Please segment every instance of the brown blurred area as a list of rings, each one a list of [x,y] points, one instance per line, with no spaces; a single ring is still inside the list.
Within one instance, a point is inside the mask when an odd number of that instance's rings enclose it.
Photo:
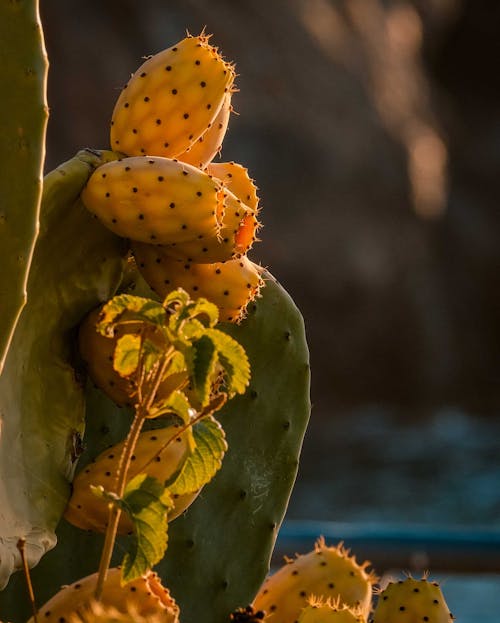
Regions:
[[[80,147],[108,148],[108,125],[115,98],[143,57],[170,46],[188,31],[215,33],[212,40],[237,67],[239,92],[233,99],[235,110],[221,156],[248,166],[260,189],[264,229],[251,257],[267,266],[292,294],[305,317],[311,353],[314,407],[310,439],[320,440],[325,419],[368,405],[387,405],[403,418],[448,405],[481,415],[498,415],[500,398],[500,85],[498,78],[500,3],[486,0],[217,0],[87,0],[83,2],[42,1],[42,11],[50,60],[48,168],[73,155]]]
[[[221,157],[248,165],[260,188],[263,221],[262,242],[253,249],[252,258],[269,267],[291,292],[305,316],[311,349],[315,407],[323,412],[336,405],[388,402],[408,405],[459,404],[479,410],[495,410],[500,403],[500,206],[500,86],[498,79],[500,5],[495,2],[447,0],[398,1],[364,0],[185,1],[89,0],[77,3],[45,0],[41,3],[50,65],[48,168],[54,166],[83,146],[108,148],[108,123],[120,87],[145,57],[204,27],[226,56],[237,63],[239,93],[234,98],[235,111]]]

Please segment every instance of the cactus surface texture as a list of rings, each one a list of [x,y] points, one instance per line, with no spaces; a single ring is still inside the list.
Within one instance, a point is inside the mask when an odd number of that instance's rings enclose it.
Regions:
[[[2,252],[0,279],[0,372],[21,311],[26,302],[26,289],[28,273],[37,234],[42,187],[42,178],[45,153],[45,138],[48,113],[46,98],[46,84],[48,64],[38,12],[38,3],[34,0],[19,2],[0,0],[0,58],[1,62],[0,83],[2,121],[0,125],[0,188],[2,192],[2,203],[0,209],[0,237]]]
[[[251,364],[252,376],[249,388],[244,396],[234,398],[220,413],[220,420],[226,433],[228,450],[219,473],[205,488],[186,514],[173,522],[169,534],[169,551],[157,570],[167,582],[181,609],[184,623],[217,623],[228,619],[230,613],[243,604],[251,602],[269,569],[271,554],[287,505],[296,474],[301,446],[310,411],[309,392],[309,360],[302,317],[289,296],[269,274],[265,274],[266,284],[262,291],[262,297],[250,305],[247,318],[239,325],[226,325],[225,329],[245,348]]]
[[[72,330],[86,311],[113,294],[121,279],[124,265],[122,242],[90,216],[77,197],[93,168],[102,162],[103,154],[83,152],[47,176],[44,182],[40,229],[28,282],[28,300],[18,323],[0,380],[0,411],[3,415],[0,442],[0,506],[1,510],[0,535],[0,586],[4,586],[15,568],[21,566],[16,544],[20,537],[26,537],[26,553],[30,564],[36,564],[43,553],[55,545],[54,531],[69,497],[69,485],[80,449],[80,441],[84,431],[85,404],[83,390],[73,370]]]

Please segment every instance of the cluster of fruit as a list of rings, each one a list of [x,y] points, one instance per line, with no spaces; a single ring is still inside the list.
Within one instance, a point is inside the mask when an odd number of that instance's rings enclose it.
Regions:
[[[235,611],[230,618],[233,623],[258,623],[262,621],[272,623],[392,623],[452,623],[453,619],[438,584],[425,577],[421,579],[409,578],[389,583],[384,590],[373,590],[378,580],[373,572],[367,571],[368,563],[359,564],[340,543],[337,547],[328,547],[323,539],[319,539],[313,551],[287,561],[283,567],[266,579],[252,605]],[[178,609],[167,590],[162,588],[155,574],[150,574],[126,586],[125,594],[119,590],[117,571],[111,571],[99,606],[91,605],[79,616],[68,616],[91,597],[96,578],[91,576],[65,588],[40,611],[44,621],[55,623],[64,619],[73,623],[92,623],[108,621],[134,621],[141,623],[146,619],[149,623],[177,623]],[[372,601],[375,592],[377,603],[374,609]],[[130,618],[132,612],[136,618]]]
[[[244,611],[233,615],[234,621],[253,614],[255,623],[263,616],[270,623],[368,623],[451,623],[453,619],[438,584],[425,578],[419,580],[412,578],[389,583],[384,590],[373,590],[379,578],[371,571],[367,571],[370,562],[358,563],[341,544],[329,548],[321,537],[312,552],[286,561],[284,566],[266,579],[254,601],[252,612]],[[374,609],[372,601],[375,592],[378,602]]]
[[[94,172],[82,194],[84,205],[117,235],[129,239],[139,270],[152,289],[162,298],[171,290],[181,287],[192,296],[205,296],[219,307],[221,320],[237,322],[244,317],[247,304],[257,295],[262,284],[261,268],[249,260],[246,255],[254,242],[259,227],[257,190],[246,168],[233,162],[211,162],[219,151],[229,122],[235,75],[234,67],[224,60],[205,35],[189,36],[175,45],[149,58],[132,76],[117,100],[111,122],[111,147],[126,157],[104,164]]]

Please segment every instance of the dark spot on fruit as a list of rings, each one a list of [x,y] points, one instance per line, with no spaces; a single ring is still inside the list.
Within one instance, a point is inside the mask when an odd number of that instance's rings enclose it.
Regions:
[[[171,71],[172,69],[172,68],[170,65],[165,67],[166,71]]]
[[[144,102],[149,102],[150,100],[151,99],[147,96],[144,97]]]
[[[206,83],[207,82],[203,81],[201,83],[200,81],[200,85],[202,88],[206,87]]]
[[[173,202],[172,201],[169,205],[170,208],[173,209],[175,208],[175,203]]]
[[[176,95],[178,92],[178,90],[176,89],[172,89],[171,93],[174,95]]]
[[[132,190],[133,193],[137,193],[138,192],[138,188],[137,187],[133,187]]]
[[[201,197],[202,196],[202,192],[201,191],[197,191],[197,193],[196,193],[198,197]]]
[[[189,117],[189,113],[184,113],[183,117],[184,119],[188,119]]]
[[[158,178],[157,178],[159,182],[160,182],[164,181],[164,177],[162,176],[158,176]]]

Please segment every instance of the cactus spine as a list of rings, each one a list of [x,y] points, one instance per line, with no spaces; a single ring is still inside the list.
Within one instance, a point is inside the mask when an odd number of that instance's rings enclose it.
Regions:
[[[359,565],[353,556],[341,544],[335,547],[326,546],[324,539],[320,538],[311,552],[287,561],[285,565],[273,575],[267,578],[255,598],[254,607],[272,614],[274,623],[281,623],[297,620],[300,612],[305,607],[312,596],[317,595],[332,599],[338,599],[342,604],[359,609],[359,613],[366,617],[371,609],[372,587],[376,580],[374,574],[366,571],[369,561]]]

